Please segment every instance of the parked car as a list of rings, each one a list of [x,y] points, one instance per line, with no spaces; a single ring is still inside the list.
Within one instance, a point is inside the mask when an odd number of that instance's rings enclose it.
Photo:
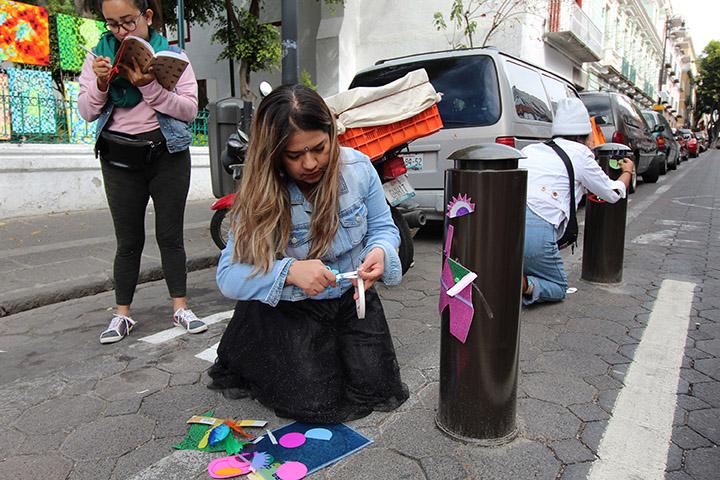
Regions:
[[[701,153],[707,151],[709,147],[709,140],[706,132],[701,130],[694,132],[695,135],[698,141],[700,152]]]
[[[669,170],[674,170],[678,167],[679,159],[680,147],[678,143],[675,139],[671,127],[661,112],[650,110],[645,110],[641,113],[651,129],[652,135],[657,145],[658,152],[662,153],[664,158],[660,165],[659,174],[664,174]]]
[[[657,182],[660,172],[660,163],[664,161],[663,154],[658,152],[657,143],[652,139],[650,129],[637,106],[626,96],[621,93],[600,91],[602,92],[582,92],[580,97],[586,106],[591,116],[595,117],[596,123],[600,126],[607,141],[627,145],[633,152],[636,169],[636,174],[642,176],[644,182],[651,183]],[[630,190],[635,190],[633,184]]]
[[[490,142],[500,143],[520,149],[532,143],[541,142],[551,138],[551,128],[553,105],[560,98],[577,97],[577,93],[570,82],[548,71],[490,47],[420,54],[375,62],[374,66],[357,73],[349,88],[380,86],[395,80],[416,69],[424,67],[435,90],[443,94],[443,100],[437,105],[445,128],[434,134],[415,141],[403,155],[408,166],[410,181],[417,194],[410,202],[425,212],[428,219],[441,220],[446,210],[443,193],[445,170],[453,165],[447,159],[452,152],[471,145]]]
[[[678,144],[680,148],[679,154],[679,158],[680,162],[688,160],[689,156],[687,145],[687,141],[680,130],[675,128],[671,131],[673,131],[673,135]]]
[[[685,139],[687,143],[688,153],[690,158],[694,158],[698,157],[699,153],[699,146],[698,141],[694,134],[691,130],[687,129],[679,129],[679,130]]]

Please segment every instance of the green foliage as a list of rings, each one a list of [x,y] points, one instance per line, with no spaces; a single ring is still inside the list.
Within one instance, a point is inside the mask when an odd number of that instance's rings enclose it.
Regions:
[[[485,47],[490,38],[501,28],[511,20],[520,22],[520,16],[524,14],[539,15],[547,4],[546,0],[454,0],[451,6],[447,22],[442,12],[435,12],[433,16],[433,24],[438,31],[449,31],[448,21],[453,30],[448,40],[452,49],[460,49],[471,48],[475,46],[474,36],[478,31],[478,20],[482,19],[487,26],[484,30],[484,36],[479,43],[479,47]],[[457,34],[460,34],[460,39],[456,40]]]
[[[471,49],[473,46],[473,36],[477,29],[477,22],[473,16],[474,12],[486,1],[482,0],[469,0],[466,8],[463,0],[454,0],[449,13],[449,20],[453,28],[454,32],[460,31],[465,39],[467,40]],[[442,13],[438,11],[434,13],[433,22],[438,31],[447,30],[448,26]],[[455,34],[453,33],[451,43],[452,49],[464,49],[469,47],[464,42],[455,42]],[[474,7],[474,11],[469,10]],[[480,5],[473,5],[477,3]]]
[[[246,10],[242,10],[235,7],[235,14],[241,29],[237,30],[228,25],[227,19],[216,20],[217,31],[212,35],[212,41],[225,45],[218,59],[230,59],[239,60],[246,63],[248,69],[252,72],[273,68],[280,66],[281,54],[280,33],[276,27],[270,24],[261,24],[258,18]]]
[[[698,106],[700,113],[710,113],[712,110],[720,108],[720,41],[713,40],[705,47],[701,56],[698,68],[700,79],[697,93],[698,95]]]
[[[317,90],[317,85],[312,82],[312,76],[308,70],[303,68],[300,73],[299,78],[299,84],[312,89],[313,90]]]

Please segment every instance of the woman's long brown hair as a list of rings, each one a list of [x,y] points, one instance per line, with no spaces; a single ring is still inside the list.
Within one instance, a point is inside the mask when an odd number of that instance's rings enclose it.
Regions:
[[[234,238],[233,256],[236,261],[254,265],[253,273],[266,272],[272,269],[274,260],[285,256],[292,225],[289,194],[287,184],[290,179],[284,170],[282,157],[291,135],[297,131],[323,131],[329,135],[330,160],[323,176],[307,198],[313,205],[310,230],[311,242],[308,258],[319,258],[328,252],[339,225],[338,207],[339,203],[340,154],[334,117],[322,98],[315,91],[299,85],[279,87],[260,102],[252,124],[250,141],[241,183],[230,212],[231,228]]]

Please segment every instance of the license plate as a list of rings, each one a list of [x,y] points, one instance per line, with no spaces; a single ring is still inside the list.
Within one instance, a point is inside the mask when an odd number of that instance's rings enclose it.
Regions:
[[[385,192],[386,199],[391,206],[395,206],[415,196],[414,188],[411,185],[406,174],[404,174],[382,185]]]
[[[404,153],[399,156],[403,158],[406,168],[410,170],[423,170],[424,153]]]

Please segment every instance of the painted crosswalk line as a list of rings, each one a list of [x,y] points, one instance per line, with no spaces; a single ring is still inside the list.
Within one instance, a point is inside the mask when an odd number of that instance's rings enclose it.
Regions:
[[[185,329],[181,327],[173,327],[139,339],[140,341],[152,344],[160,344],[168,341],[187,333]],[[208,325],[210,325],[231,318],[233,314],[234,310],[227,310],[229,311],[220,312],[200,319]]]

